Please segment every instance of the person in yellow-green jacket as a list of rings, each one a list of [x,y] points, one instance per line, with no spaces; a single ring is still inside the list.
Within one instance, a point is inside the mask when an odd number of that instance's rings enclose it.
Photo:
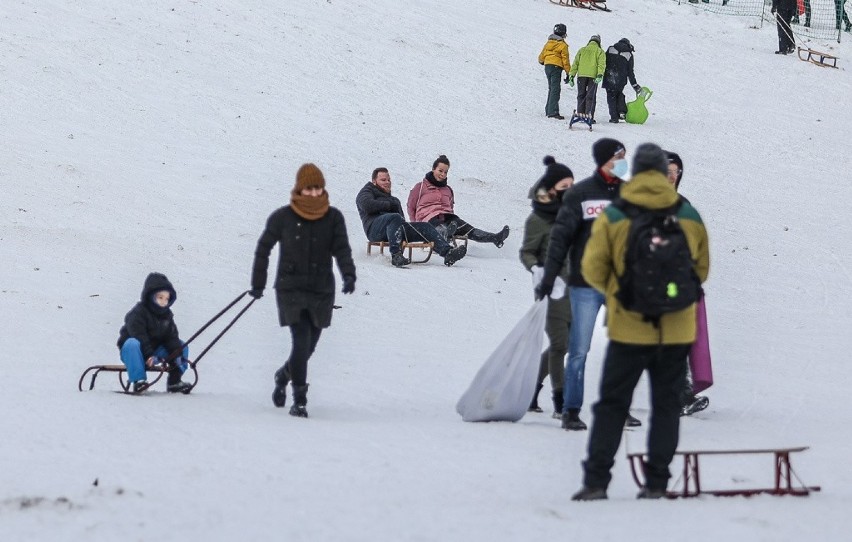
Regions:
[[[583,488],[573,496],[572,500],[595,500],[608,498],[606,492],[634,390],[644,370],[648,369],[651,392],[651,413],[647,447],[648,453],[644,468],[645,485],[637,498],[660,498],[664,496],[670,475],[669,466],[679,442],[680,392],[686,369],[686,358],[696,335],[696,310],[694,302],[681,309],[663,313],[651,319],[638,312],[626,309],[619,294],[620,280],[625,274],[629,235],[633,220],[641,220],[644,216],[633,212],[637,207],[640,212],[670,209],[682,231],[694,275],[702,283],[707,279],[710,261],[707,234],[699,213],[687,202],[682,200],[667,179],[668,161],[666,153],[656,144],[647,143],[638,146],[634,154],[632,179],[621,186],[620,199],[627,203],[613,202],[595,221],[581,263],[582,275],[588,283],[606,296],[608,344],[601,377],[599,399],[593,408],[593,418],[584,470]],[[654,248],[661,244],[661,232],[650,238]],[[675,235],[664,240],[677,244]]]
[[[547,117],[561,120],[565,119],[559,112],[559,101],[561,94],[561,82],[563,70],[567,73],[570,69],[570,53],[565,39],[567,32],[566,24],[555,24],[552,35],[551,33],[538,58],[539,63],[544,66],[548,85],[548,93],[545,111]]]
[[[606,55],[601,46],[601,39],[599,35],[593,35],[586,46],[579,49],[569,72],[568,82],[569,86],[574,87],[576,77],[577,91],[577,104],[576,115],[590,126],[595,123],[594,116],[596,104],[596,95],[598,86],[602,81],[606,66]]]

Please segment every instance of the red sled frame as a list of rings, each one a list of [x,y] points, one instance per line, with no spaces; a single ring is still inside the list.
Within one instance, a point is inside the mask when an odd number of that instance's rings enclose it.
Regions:
[[[714,450],[678,451],[675,455],[683,457],[682,479],[683,485],[680,491],[666,491],[666,497],[672,499],[682,497],[696,497],[702,495],[727,496],[750,496],[758,494],[807,496],[812,492],[821,490],[820,486],[806,486],[791,468],[790,454],[807,450],[808,446],[788,448],[733,450]],[[699,457],[710,455],[739,455],[742,454],[774,454],[774,488],[756,488],[709,490],[702,488],[699,467]],[[641,488],[645,485],[642,479],[643,467],[646,455],[642,453],[629,453],[627,456],[633,477],[637,485]],[[793,486],[794,476],[799,485]]]

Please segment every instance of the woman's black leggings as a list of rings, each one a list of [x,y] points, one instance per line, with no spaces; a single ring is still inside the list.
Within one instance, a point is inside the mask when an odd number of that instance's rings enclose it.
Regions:
[[[289,359],[285,364],[275,375],[288,374],[294,386],[302,386],[306,384],[307,372],[307,363],[314,351],[323,330],[313,325],[310,315],[307,310],[303,310],[297,323],[289,326],[292,337],[292,348]]]

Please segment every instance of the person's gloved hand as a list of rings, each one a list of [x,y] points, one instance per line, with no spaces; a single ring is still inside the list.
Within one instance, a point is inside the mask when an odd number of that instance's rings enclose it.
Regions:
[[[540,65],[544,65],[545,64],[544,61],[539,61]]]
[[[603,76],[600,76],[600,75],[595,78],[595,82],[596,84],[600,84],[602,82],[603,78]]]
[[[574,82],[574,77],[573,75],[568,77],[567,81],[570,87],[574,87],[575,81]]]
[[[543,299],[551,294],[553,289],[554,283],[554,279],[545,276],[540,283],[536,286],[534,290],[535,300],[538,301]]]
[[[254,299],[258,299],[262,298],[263,294],[263,289],[261,288],[254,288],[249,291],[249,295]]]
[[[774,5],[771,8],[771,14],[775,14],[776,13],[776,9]]]
[[[343,284],[342,293],[346,294],[350,294],[354,292],[355,288],[355,277],[350,275],[343,276]]]
[[[637,84],[636,84],[632,86],[637,95],[641,92],[642,88],[641,85]]]

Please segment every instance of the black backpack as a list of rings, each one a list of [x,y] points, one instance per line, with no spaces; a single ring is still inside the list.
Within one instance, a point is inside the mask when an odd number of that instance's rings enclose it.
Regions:
[[[654,210],[647,209],[618,198],[611,204],[624,212],[631,222],[625,255],[625,272],[619,279],[619,290],[616,297],[625,309],[643,314],[645,320],[657,324],[663,314],[681,310],[698,301],[702,287],[694,268],[694,263],[685,234],[680,224],[677,214],[683,202],[681,197],[673,207]]]

